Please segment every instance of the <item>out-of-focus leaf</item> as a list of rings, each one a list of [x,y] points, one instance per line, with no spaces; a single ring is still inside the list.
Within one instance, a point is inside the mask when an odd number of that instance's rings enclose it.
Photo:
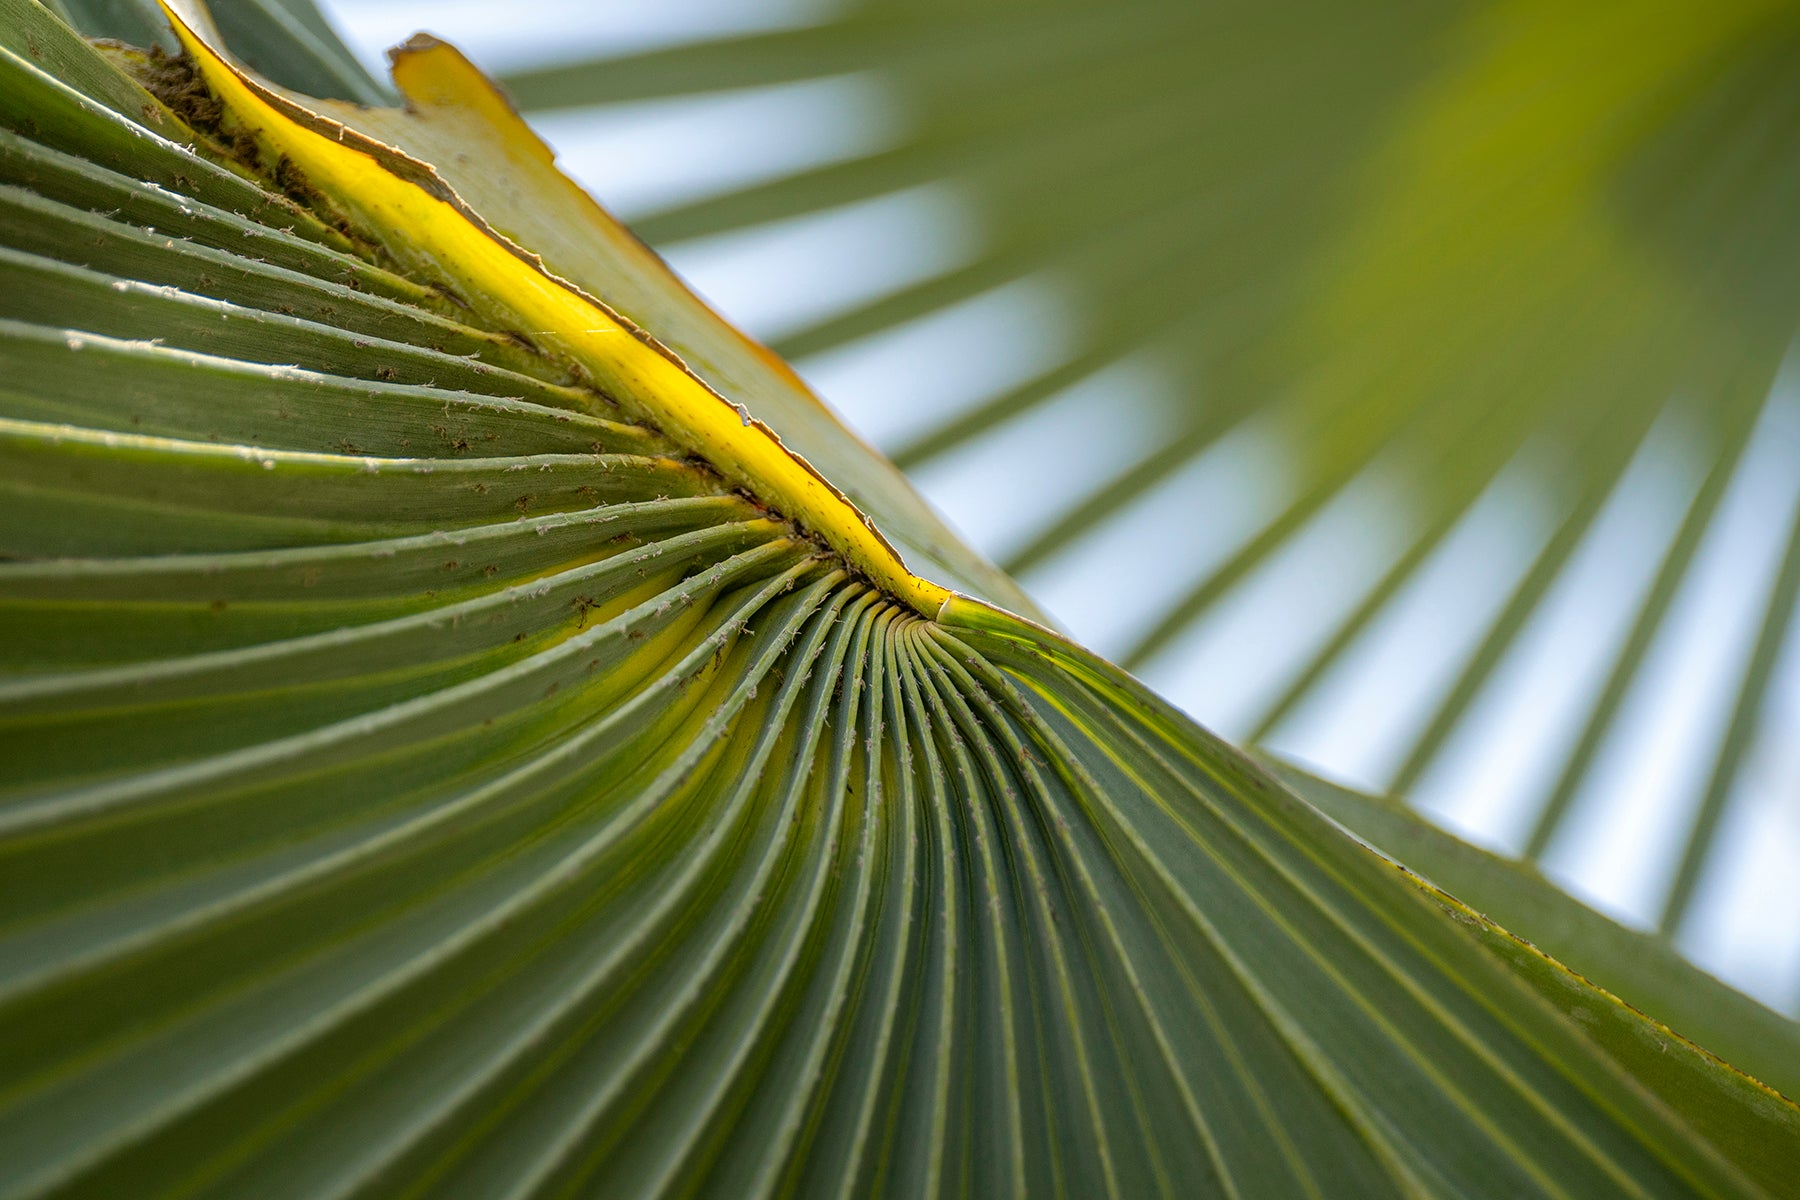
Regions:
[[[367,104],[389,103],[393,98],[389,90],[370,77],[311,3],[293,0],[232,0],[217,7],[216,21],[245,61],[288,86]],[[156,0],[57,0],[64,16],[74,28],[91,37],[114,39],[133,46],[173,53],[180,49]]]

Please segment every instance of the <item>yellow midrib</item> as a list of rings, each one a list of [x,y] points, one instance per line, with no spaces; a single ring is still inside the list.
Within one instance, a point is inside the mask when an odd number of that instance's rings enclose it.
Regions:
[[[710,464],[730,483],[817,537],[878,586],[926,616],[935,616],[951,592],[909,571],[899,555],[862,512],[800,456],[787,449],[773,430],[710,388],[666,349],[645,338],[601,302],[546,271],[541,262],[485,225],[442,184],[443,196],[394,172],[383,159],[391,156],[435,180],[431,169],[322,116],[290,113],[291,104],[244,74],[213,48],[172,0],[160,0],[179,38],[230,117],[300,169],[311,183],[349,209],[400,256],[445,277],[465,294],[506,312],[531,337],[562,352],[593,374],[608,392],[679,446]]]

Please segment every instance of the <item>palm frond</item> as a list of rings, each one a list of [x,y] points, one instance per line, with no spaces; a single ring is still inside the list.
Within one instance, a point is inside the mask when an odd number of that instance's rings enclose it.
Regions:
[[[903,114],[893,145],[643,214],[634,226],[661,249],[931,183],[967,199],[983,231],[970,260],[776,339],[801,364],[1009,283],[1060,282],[1077,310],[1076,331],[1020,380],[883,446],[910,470],[928,470],[980,448],[986,462],[1029,462],[1025,420],[1107,365],[1148,356],[1170,374],[1170,387],[1113,395],[1107,420],[1162,432],[1090,489],[1063,489],[1020,466],[996,489],[1042,495],[1032,529],[992,551],[1033,592],[1093,567],[1087,551],[1149,522],[1168,546],[1167,598],[1130,628],[1070,616],[1074,631],[1179,694],[1209,635],[1281,560],[1310,554],[1323,576],[1373,538],[1327,519],[1364,487],[1398,491],[1388,550],[1321,613],[1266,614],[1260,636],[1309,651],[1247,663],[1228,681],[1211,678],[1198,715],[1408,796],[1422,791],[1459,737],[1493,729],[1478,713],[1601,531],[1598,519],[1636,464],[1665,463],[1688,517],[1621,550],[1617,578],[1656,577],[1646,594],[1593,594],[1586,610],[1620,630],[1568,722],[1522,767],[1517,835],[1493,834],[1534,862],[1567,848],[1571,814],[1593,799],[1599,749],[1641,736],[1619,718],[1627,696],[1657,686],[1646,652],[1682,635],[1667,618],[1703,543],[1728,539],[1718,507],[1752,437],[1777,444],[1790,402],[1777,378],[1800,321],[1792,71],[1800,41],[1792,7],[1765,2],[1560,5],[1523,0],[1459,4],[1092,3],[899,5],[870,0],[810,14],[802,26],[572,61],[548,48],[512,67],[504,82],[527,111],[550,113],[853,74],[874,81]],[[1484,499],[1503,493],[1513,522],[1539,537],[1489,615],[1468,614],[1469,645],[1384,763],[1351,765],[1308,730],[1364,726],[1342,698],[1358,658]],[[1741,663],[1724,637],[1703,648],[1729,681],[1717,740],[1694,728],[1712,765],[1671,799],[1684,832],[1649,915],[1671,935],[1689,923],[1699,880],[1735,869],[1715,852],[1726,809],[1790,785],[1746,780],[1746,763],[1793,737],[1776,699],[1793,570],[1740,552],[1725,571],[1754,601],[1763,633]],[[1250,425],[1274,436],[1292,473],[1275,505],[1206,569],[1183,581],[1181,565],[1200,552],[1177,484]],[[1769,502],[1770,553],[1780,553],[1795,498],[1790,486]],[[1405,630],[1428,653],[1442,639]]]
[[[681,385],[643,387],[618,366],[665,348],[522,326],[549,274],[512,275],[476,296],[469,261],[433,260],[433,237],[381,208],[411,187],[489,239],[530,232],[504,203],[480,212],[415,160],[342,134],[331,187],[289,155],[328,124],[233,69],[185,4],[181,32],[200,69],[137,63],[203,130],[178,119],[30,0],[0,0],[23,42],[80,67],[50,72],[0,48],[7,297],[0,356],[0,740],[0,1189],[10,1195],[847,1193],[1780,1195],[1800,1173],[1800,1109],[1377,854],[1113,666],[988,600],[873,584],[865,562],[768,500],[786,486],[782,465],[733,463],[731,439],[680,426]],[[833,454],[859,451],[769,362],[594,224],[617,294],[658,297],[670,337],[717,348],[719,371],[764,369],[728,398]],[[402,67],[413,114],[365,114],[370,128],[421,130],[454,101],[472,158],[499,142],[526,153],[468,163],[468,180],[534,179],[517,121],[479,89],[448,98]],[[905,487],[890,473],[871,485],[870,510],[919,537],[879,489]],[[930,562],[981,572],[979,556],[947,543]]]

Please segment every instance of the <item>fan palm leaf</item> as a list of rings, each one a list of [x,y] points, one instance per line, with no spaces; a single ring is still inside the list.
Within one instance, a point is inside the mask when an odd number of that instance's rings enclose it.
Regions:
[[[888,463],[834,420],[780,361],[728,328],[552,166],[549,152],[455,51],[423,39],[396,57],[405,109],[373,110],[289,93],[237,65],[197,4],[169,5],[183,58],[91,47],[35,0],[0,0],[0,296],[0,623],[0,1190],[8,1194],[656,1194],[1785,1195],[1800,1175],[1790,1024],[1716,984],[1700,1011],[1679,1008],[1698,973],[1673,958],[1647,983],[1618,968],[1633,943],[1604,924],[1568,942],[1608,971],[1628,1005],[1385,855],[1423,846],[1424,870],[1530,922],[1573,911],[1396,834],[1389,815],[1318,791],[1318,808],[1110,664],[1037,623],[1020,588],[952,535]],[[319,74],[339,59],[315,29],[291,57]],[[1727,1064],[1689,1040],[1753,1024]],[[298,21],[269,5],[263,31]]]
[[[1617,583],[1588,591],[1568,715],[1516,762],[1497,766],[1519,799],[1487,837],[1578,877],[1598,794],[1625,786],[1605,751],[1642,758],[1645,696],[1666,685],[1657,655],[1686,639],[1719,676],[1718,718],[1686,721],[1698,767],[1663,784],[1675,846],[1662,870],[1644,862],[1633,911],[1692,945],[1699,884],[1735,874],[1727,815],[1778,809],[1786,781],[1751,768],[1792,741],[1792,701],[1779,664],[1793,617],[1792,488],[1758,482],[1792,456],[1784,363],[1796,328],[1792,69],[1800,29],[1778,3],[1559,6],[1520,0],[1452,5],[1172,4],[899,5],[873,1],[787,14],[781,27],[601,57],[517,51],[505,83],[528,111],[548,113],[854,75],[891,95],[903,118],[890,143],[804,170],[643,211],[633,226],[659,248],[742,231],[919,185],[953,188],[972,208],[980,233],[965,262],[776,338],[789,356],[823,355],[1005,286],[1041,281],[1072,297],[1074,326],[1020,378],[951,413],[893,423],[884,448],[911,471],[1023,457],[1070,388],[1122,362],[1154,362],[1169,386],[1109,391],[1113,424],[1158,431],[1104,460],[1111,474],[1066,492],[1047,488],[1024,523],[990,547],[1031,592],[1068,595],[1071,627],[1238,736],[1300,753],[1401,796],[1455,803],[1467,744],[1498,741],[1508,665],[1523,663],[1586,562],[1602,557]],[[1225,476],[1244,446],[1273,442],[1285,470],[1263,512],[1182,528],[1165,514],[1217,491],[1183,482]],[[1451,651],[1406,614],[1436,565],[1485,532],[1489,591],[1455,597],[1468,648]],[[1380,722],[1348,707],[1374,648],[1399,642],[1425,664],[1453,656],[1414,711]],[[1681,597],[1712,569],[1709,545],[1747,544],[1720,569],[1745,606],[1749,644],[1686,631]],[[1121,569],[1098,548],[1146,524],[1192,554],[1120,573],[1155,599],[1119,611],[1128,590],[1072,586],[1073,575]],[[1336,596],[1247,623],[1233,617],[1281,569],[1325,580]],[[1647,515],[1633,542],[1602,518],[1646,474],[1680,508],[1666,523]],[[1734,479],[1764,494],[1753,539],[1720,507]],[[1218,643],[1248,636],[1260,654],[1221,656]]]

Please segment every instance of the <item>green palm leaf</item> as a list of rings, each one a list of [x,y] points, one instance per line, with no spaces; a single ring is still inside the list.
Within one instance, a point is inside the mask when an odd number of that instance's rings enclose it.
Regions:
[[[1052,403],[1119,362],[1154,361],[1172,380],[1167,389],[1116,389],[1108,418],[1155,431],[1090,487],[1048,488],[1023,532],[991,548],[1028,590],[1061,589],[1071,573],[1111,569],[1093,548],[1153,521],[1172,547],[1226,540],[1209,565],[1140,571],[1158,599],[1091,623],[1098,644],[1178,693],[1190,692],[1200,649],[1282,564],[1310,563],[1340,596],[1266,619],[1256,635],[1280,646],[1204,692],[1230,733],[1314,756],[1406,797],[1455,770],[1457,739],[1496,736],[1484,711],[1590,545],[1602,547],[1620,579],[1652,581],[1584,608],[1621,631],[1596,651],[1595,684],[1571,701],[1570,735],[1543,740],[1544,771],[1520,768],[1518,831],[1494,834],[1533,861],[1570,849],[1572,819],[1606,785],[1603,748],[1646,753],[1624,712],[1659,684],[1652,649],[1682,636],[1670,611],[1709,544],[1731,538],[1719,503],[1756,442],[1787,463],[1779,371],[1799,323],[1791,71],[1800,38],[1791,7],[1767,2],[1558,5],[1523,0],[1445,5],[1087,3],[907,5],[868,0],[788,17],[793,26],[582,61],[518,53],[505,83],[528,111],[583,113],[593,106],[854,75],[890,94],[902,117],[891,145],[643,214],[634,227],[660,249],[927,184],[952,189],[974,208],[980,236],[967,261],[779,338],[790,357],[831,352],[1007,284],[1047,280],[1074,298],[1074,330],[1021,378],[934,422],[914,423],[884,447],[908,470],[1024,458]],[[1668,868],[1646,880],[1656,925],[1691,936],[1698,884],[1735,872],[1720,840],[1732,805],[1781,803],[1747,766],[1792,740],[1777,669],[1794,609],[1790,490],[1779,490],[1766,516],[1773,567],[1740,550],[1725,569],[1761,631],[1742,660],[1719,638],[1705,652],[1722,663],[1721,736],[1693,738],[1709,761],[1667,801],[1681,830]],[[1470,642],[1385,753],[1352,763],[1312,735],[1323,722],[1363,733],[1370,722],[1347,706],[1345,686],[1452,541],[1495,506],[1524,533],[1491,549],[1502,597],[1466,617]],[[1290,478],[1271,485],[1273,507],[1236,534],[1196,537],[1166,515],[1186,478],[1222,476],[1246,433],[1273,442]],[[1687,511],[1624,549],[1601,526],[1609,498],[1627,491],[1633,466],[1662,468],[1660,487]],[[1371,491],[1399,496],[1382,549],[1357,501]],[[1442,638],[1405,627],[1412,642],[1440,655]]]
[[[1786,1195],[1800,1176],[1800,1108],[1383,857],[1114,667],[1021,616],[1017,587],[948,534],[896,472],[832,420],[780,364],[725,327],[550,169],[547,155],[446,49],[422,42],[400,60],[410,113],[288,107],[207,57],[204,21],[183,6],[193,67],[88,46],[32,0],[4,0],[0,139],[0,656],[0,1194],[484,1195],[653,1194]],[[495,288],[469,286],[503,236],[545,257],[493,256]],[[547,310],[620,323],[542,328],[523,319]]]

